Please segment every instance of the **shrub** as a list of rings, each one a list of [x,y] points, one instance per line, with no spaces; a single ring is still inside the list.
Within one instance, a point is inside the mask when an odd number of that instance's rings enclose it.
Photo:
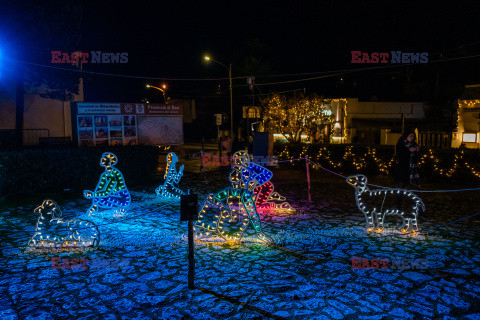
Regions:
[[[88,148],[42,148],[18,150],[10,150],[0,151],[0,189],[3,194],[42,192],[59,192],[68,189],[75,191],[94,188],[103,169],[99,164],[102,153],[107,151],[115,153],[119,159],[117,166],[124,176],[128,187],[154,182],[158,163],[159,149],[155,147],[143,146],[132,146],[130,147]]]

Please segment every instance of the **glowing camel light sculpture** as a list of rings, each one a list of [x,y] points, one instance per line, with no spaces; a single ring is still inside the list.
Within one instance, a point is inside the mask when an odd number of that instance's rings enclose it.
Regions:
[[[248,189],[253,192],[253,198],[254,198],[257,211],[294,211],[291,205],[287,202],[285,197],[281,196],[278,192],[274,191],[274,187],[273,183],[269,181],[274,174],[270,171],[262,166],[250,161],[249,154],[245,151],[236,151],[232,158],[232,166],[237,166],[241,168],[242,182],[247,185]]]
[[[401,217],[402,221],[400,228],[404,233],[409,230],[418,231],[417,218],[421,211],[425,213],[425,206],[422,200],[415,194],[409,190],[397,188],[387,188],[370,190],[367,185],[367,177],[363,175],[353,175],[346,178],[346,182],[355,187],[355,193],[356,203],[360,211],[363,212],[366,218],[366,226],[369,231],[374,230],[383,231],[384,227],[384,219],[386,215],[395,215]],[[386,200],[393,200],[398,203],[399,200],[406,200],[410,203],[408,211],[401,211],[395,206],[385,205]],[[370,200],[378,200],[382,201],[381,206],[366,204]]]
[[[126,186],[124,178],[122,174],[118,169],[114,167],[117,164],[118,160],[117,156],[112,153],[104,152],[100,160],[100,165],[106,169],[101,175],[98,183],[94,191],[86,190],[84,192],[84,197],[88,199],[92,199],[92,204],[86,212],[90,215],[97,211],[99,207],[102,208],[114,209],[116,214],[124,213],[131,202],[131,196]]]
[[[268,236],[262,232],[261,223],[253,198],[253,194],[242,180],[242,168],[239,166],[234,166],[231,171],[229,177],[232,186],[222,190],[216,194],[211,194],[208,196],[199,212],[198,219],[195,224],[195,232],[198,237],[216,235],[228,241],[240,241],[243,237],[250,223],[254,229],[257,237],[260,241],[265,242],[271,241]],[[212,223],[205,222],[203,218],[206,219],[207,211],[210,208],[215,211]],[[232,206],[236,199],[243,210],[238,210],[236,215]],[[234,222],[239,222],[240,225],[237,231],[232,227]]]
[[[161,185],[155,190],[157,195],[169,198],[173,198],[180,199],[181,195],[185,195],[185,192],[178,188],[178,184],[183,174],[184,165],[181,165],[177,173],[176,166],[177,161],[178,163],[178,157],[174,152],[170,152],[167,156],[167,161],[166,170],[164,176],[165,181],[163,185]]]
[[[29,247],[41,248],[68,247],[97,247],[100,241],[100,233],[96,225],[92,222],[80,219],[74,219],[64,220],[60,209],[54,200],[44,200],[42,204],[33,211],[38,214],[38,218],[34,234],[30,239],[28,243]]]

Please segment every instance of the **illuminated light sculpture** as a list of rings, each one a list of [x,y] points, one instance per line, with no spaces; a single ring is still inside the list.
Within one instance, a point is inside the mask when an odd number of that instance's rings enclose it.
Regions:
[[[178,184],[183,174],[184,165],[181,165],[178,173],[176,169],[176,164],[178,161],[178,157],[174,152],[170,152],[167,156],[167,161],[166,170],[164,176],[165,181],[163,185],[161,185],[155,190],[157,195],[171,198],[175,198],[180,199],[180,196],[185,194],[185,192],[178,188]]]
[[[124,178],[122,174],[118,169],[114,167],[118,161],[118,158],[112,153],[107,152],[102,154],[100,165],[106,169],[101,175],[95,191],[85,190],[84,193],[84,197],[88,199],[92,199],[92,206],[86,211],[90,216],[100,208],[113,208],[116,214],[124,213],[131,202],[131,196],[126,186]]]
[[[409,230],[418,231],[417,218],[421,211],[425,212],[425,206],[422,200],[415,194],[409,190],[397,188],[389,188],[370,190],[367,185],[367,177],[363,175],[353,175],[346,178],[347,183],[355,187],[355,193],[356,203],[360,211],[363,212],[366,218],[366,226],[368,231],[375,230],[381,232],[384,228],[384,219],[386,215],[395,215],[401,217],[402,221],[400,228],[404,233]],[[398,209],[396,205],[388,205],[391,203],[397,203],[402,200],[406,200],[411,203],[404,206],[411,208],[407,211],[402,211]],[[381,206],[374,204],[367,204],[367,201],[370,202],[377,200],[381,201]]]
[[[257,211],[280,211],[278,210],[287,211],[292,211],[294,210],[288,202],[286,202],[286,198],[274,191],[274,185],[269,181],[273,175],[271,171],[249,160],[249,154],[245,151],[236,151],[232,158],[233,165],[241,167],[242,181],[254,195],[255,204]]]
[[[76,219],[64,220],[60,209],[54,200],[44,200],[42,204],[33,211],[38,214],[38,218],[34,234],[28,242],[28,246],[38,248],[73,247],[84,247],[89,246],[93,247],[98,246],[100,239],[100,233],[96,225],[92,222],[80,219]]]
[[[233,166],[229,176],[232,186],[222,190],[216,194],[211,194],[208,196],[199,212],[198,219],[195,224],[195,229],[196,235],[200,237],[205,236],[217,235],[228,241],[240,241],[250,225],[254,228],[257,238],[263,242],[270,242],[271,240],[262,231],[260,218],[256,209],[255,202],[253,198],[253,194],[243,180],[242,170],[242,166]],[[208,218],[206,212],[212,210],[214,217],[210,223],[203,221]],[[241,210],[232,209],[236,201]]]

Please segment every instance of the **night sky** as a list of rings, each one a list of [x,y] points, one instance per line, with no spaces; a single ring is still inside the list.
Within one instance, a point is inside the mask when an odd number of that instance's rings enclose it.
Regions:
[[[149,4],[138,1],[127,4],[113,1],[76,1],[82,8],[78,47],[81,51],[99,50],[106,52],[128,52],[128,64],[84,64],[84,70],[126,75],[174,78],[220,78],[229,76],[227,71],[217,64],[205,64],[201,59],[206,52],[225,64],[232,63],[234,77],[256,75],[256,94],[306,88],[306,92],[335,96],[357,96],[363,98],[374,96],[386,99],[408,99],[427,100],[437,79],[442,87],[461,87],[465,84],[480,82],[479,58],[437,63],[432,61],[480,54],[480,37],[479,6],[475,2],[423,1],[411,5],[378,1],[194,1],[159,1]],[[389,52],[396,49],[405,52],[429,52],[429,64],[379,69],[333,76],[317,80],[263,86],[259,84],[308,78],[321,75],[278,76],[282,74],[324,72],[376,67],[380,64],[351,64],[351,50],[371,52]],[[162,96],[144,88],[147,82],[158,85],[164,81],[120,78],[89,75],[86,80],[85,99],[93,101],[137,101],[145,97],[154,101]],[[228,81],[169,81],[169,96],[195,98],[228,94]],[[29,2],[23,7],[12,1],[3,12],[11,18],[17,16],[25,29],[32,28],[38,21],[21,21]],[[48,54],[50,50],[66,50],[60,42],[39,48],[42,59],[31,57],[36,63],[51,65]],[[1,39],[16,39],[9,44],[16,47],[28,46],[28,41],[14,35],[11,28],[4,24]],[[233,80],[237,98],[250,94],[244,78]],[[60,19],[53,9],[43,14],[45,19]],[[407,85],[424,90],[405,90]]]

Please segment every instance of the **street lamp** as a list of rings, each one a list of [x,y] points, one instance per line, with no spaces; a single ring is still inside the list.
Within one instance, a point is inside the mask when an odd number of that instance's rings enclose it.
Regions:
[[[158,90],[162,92],[164,97],[164,101],[165,103],[167,102],[166,97],[166,91],[167,87],[166,84],[162,84],[162,88],[150,85],[151,84],[146,84],[146,87],[149,88],[153,88]]]
[[[223,67],[228,70],[229,76],[229,80],[230,100],[230,136],[233,140],[233,104],[232,85],[232,67],[230,63],[228,68],[225,64],[224,64],[216,60],[215,60],[208,56],[204,56],[204,60],[208,62],[212,61],[215,62]]]

